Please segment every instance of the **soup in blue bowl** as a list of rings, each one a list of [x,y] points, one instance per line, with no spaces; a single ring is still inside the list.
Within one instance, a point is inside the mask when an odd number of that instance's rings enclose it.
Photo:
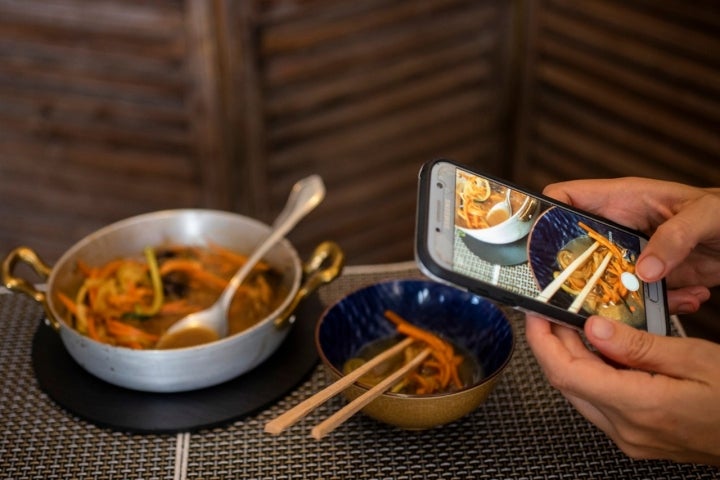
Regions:
[[[454,421],[470,413],[486,400],[510,360],[514,347],[514,331],[504,312],[488,299],[433,281],[408,279],[373,284],[351,293],[326,310],[316,327],[316,344],[321,359],[334,379],[338,379],[352,368],[352,362],[365,361],[403,338],[398,332],[395,324],[388,319],[387,312],[392,312],[414,326],[430,332],[453,346],[456,356],[462,358],[459,368],[460,383],[435,393],[420,393],[398,389],[386,392],[363,408],[363,413],[379,421],[405,429],[426,429]],[[350,401],[365,392],[372,386],[359,381],[344,392]]]

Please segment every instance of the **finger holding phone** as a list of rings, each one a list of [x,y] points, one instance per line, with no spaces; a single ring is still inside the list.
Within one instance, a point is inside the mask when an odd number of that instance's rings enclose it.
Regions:
[[[545,194],[560,201],[608,218],[641,231],[650,236],[649,241],[637,261],[637,273],[644,281],[657,281],[662,278],[667,279],[669,302],[673,295],[691,302],[685,306],[682,301],[674,301],[671,310],[675,313],[693,313],[699,306],[696,296],[706,300],[709,293],[706,288],[720,284],[720,214],[720,189],[703,189],[677,183],[635,178],[624,178],[613,180],[583,180],[566,182],[550,185],[544,190]]]
[[[551,384],[560,390],[579,412],[600,428],[627,454],[635,458],[657,458],[720,465],[720,345],[700,339],[657,336],[598,316],[589,317],[584,327],[585,337],[603,356],[629,368],[617,368],[585,348],[577,331],[549,322],[537,314],[527,314],[526,337],[531,348]],[[635,178],[612,180],[593,180],[565,182],[548,186],[544,193],[559,200],[609,218],[651,235],[636,264],[637,274],[644,282],[667,278],[669,308],[672,313],[694,312],[709,296],[708,288],[720,284],[720,214],[720,195],[717,189],[702,189],[675,183]]]
[[[427,163],[420,172],[416,242],[416,258],[420,269],[430,276],[526,311],[526,339],[547,377],[581,414],[605,432],[625,453],[635,458],[652,458],[720,465],[720,345],[701,339],[669,337],[668,313],[691,313],[710,297],[709,288],[720,283],[720,189],[703,189],[675,183],[635,178],[565,182],[547,187],[542,196],[444,159]],[[622,257],[621,266],[636,275],[639,289],[609,303],[619,305],[619,310],[602,309],[602,301],[584,302],[580,311],[570,311],[569,302],[586,289],[562,280],[547,291],[554,279],[546,271],[560,277],[558,246],[547,239],[562,238],[560,250],[569,250],[563,242],[578,234],[577,222],[588,223],[600,231],[605,251],[588,253],[586,257]],[[500,202],[507,188],[538,203],[530,215],[517,200],[510,208],[511,217],[494,226],[483,209]],[[602,249],[586,238],[583,246],[566,262],[587,264],[581,251]],[[581,336],[581,331],[599,353],[588,350]],[[619,311],[626,312],[613,321],[604,318]],[[608,268],[594,264],[589,273]],[[585,282],[597,275],[581,274]],[[636,309],[628,319],[629,306]]]

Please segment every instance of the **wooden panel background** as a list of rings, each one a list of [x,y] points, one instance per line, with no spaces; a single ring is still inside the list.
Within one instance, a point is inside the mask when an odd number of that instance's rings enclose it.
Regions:
[[[56,1],[0,1],[0,252],[19,244],[29,244],[49,260],[57,259],[64,250],[90,232],[110,222],[139,213],[166,208],[202,206],[225,208],[230,205],[221,173],[227,164],[222,155],[218,113],[212,109],[217,102],[212,69],[215,62],[207,37],[211,29],[207,21],[205,2],[102,2],[72,0]]]
[[[523,184],[539,189],[548,183],[560,180],[591,177],[644,176],[679,181],[700,186],[720,186],[720,135],[720,3],[712,1],[592,0],[544,0],[530,3],[527,12],[527,61],[524,74],[523,102],[519,111],[519,148],[515,156],[515,177]],[[701,313],[688,318],[692,333],[712,335],[719,339],[720,289],[715,289],[712,299]]]
[[[510,5],[498,1],[432,0],[421,2],[350,1],[228,1],[94,2],[86,0],[28,1],[1,0],[0,7],[0,153],[0,251],[27,242],[52,261],[82,236],[112,221],[146,211],[193,206],[229,209],[271,221],[285,202],[291,183],[312,172],[322,175],[328,187],[327,200],[290,237],[304,254],[322,239],[336,239],[346,251],[349,263],[368,263],[411,259],[417,172],[422,162],[444,154],[498,172],[511,134],[506,127],[510,33]]]
[[[566,0],[544,0],[533,4],[529,12],[529,31],[524,110],[521,114],[523,129],[518,136],[523,146],[517,153],[515,165],[518,180],[537,188],[559,179],[637,175],[676,180],[698,185],[720,185],[720,171],[717,160],[720,155],[720,34],[720,5],[716,2],[590,0],[581,2]]]
[[[348,254],[348,263],[369,263],[412,259],[417,174],[421,163],[442,155],[481,165],[497,174],[506,155],[504,149],[510,133],[505,126],[510,31],[510,4],[495,1],[431,0],[420,2],[389,2],[382,0],[329,1],[317,0],[300,2],[268,0],[255,3],[255,8],[231,3],[227,17],[239,19],[229,32],[246,32],[244,37],[231,39],[228,50],[237,58],[246,53],[241,71],[232,73],[237,82],[229,103],[245,105],[246,118],[241,121],[247,143],[243,149],[252,209],[266,221],[273,217],[294,180],[311,171],[325,178],[329,193],[324,204],[289,236],[302,248],[323,238],[336,239]]]
[[[126,0],[0,0],[0,254],[19,244],[30,244],[51,262],[76,241],[107,223],[143,212],[167,208],[203,207],[233,210],[270,222],[283,206],[292,182],[312,172],[322,175],[328,187],[327,200],[289,236],[304,255],[321,239],[338,240],[352,265],[412,259],[417,170],[423,162],[438,156],[450,157],[538,189],[549,182],[572,178],[642,175],[706,185],[720,185],[718,128],[720,117],[720,4],[714,1],[648,0],[434,0],[412,1],[360,0]]]

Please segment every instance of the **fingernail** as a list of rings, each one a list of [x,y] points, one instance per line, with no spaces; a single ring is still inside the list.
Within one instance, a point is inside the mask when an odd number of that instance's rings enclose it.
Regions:
[[[689,303],[684,303],[686,304],[680,304],[677,308],[677,313],[680,314],[689,314],[693,313],[698,310],[697,309],[694,305]]]
[[[698,286],[694,287],[691,287],[690,292],[701,302],[709,300],[711,295],[709,290],[705,287]]]
[[[665,264],[658,258],[654,256],[649,256],[642,259],[636,266],[636,271],[641,278],[648,280],[657,280],[661,277],[665,269]]]
[[[612,321],[603,317],[593,317],[591,325],[591,331],[593,335],[599,339],[607,340],[607,339],[611,338],[614,332],[614,325]]]

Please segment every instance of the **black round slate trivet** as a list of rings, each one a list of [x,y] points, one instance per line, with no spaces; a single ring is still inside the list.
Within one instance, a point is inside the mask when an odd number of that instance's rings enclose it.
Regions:
[[[271,357],[254,369],[222,384],[195,391],[174,393],[149,393],[118,387],[93,376],[76,363],[66,350],[58,333],[42,321],[33,338],[32,351],[32,362],[40,387],[63,408],[75,415],[100,426],[133,433],[177,433],[224,425],[263,408],[280,398],[298,385],[310,374],[318,359],[314,341],[314,329],[323,307],[316,294],[303,301],[296,311],[296,321],[282,345]]]

